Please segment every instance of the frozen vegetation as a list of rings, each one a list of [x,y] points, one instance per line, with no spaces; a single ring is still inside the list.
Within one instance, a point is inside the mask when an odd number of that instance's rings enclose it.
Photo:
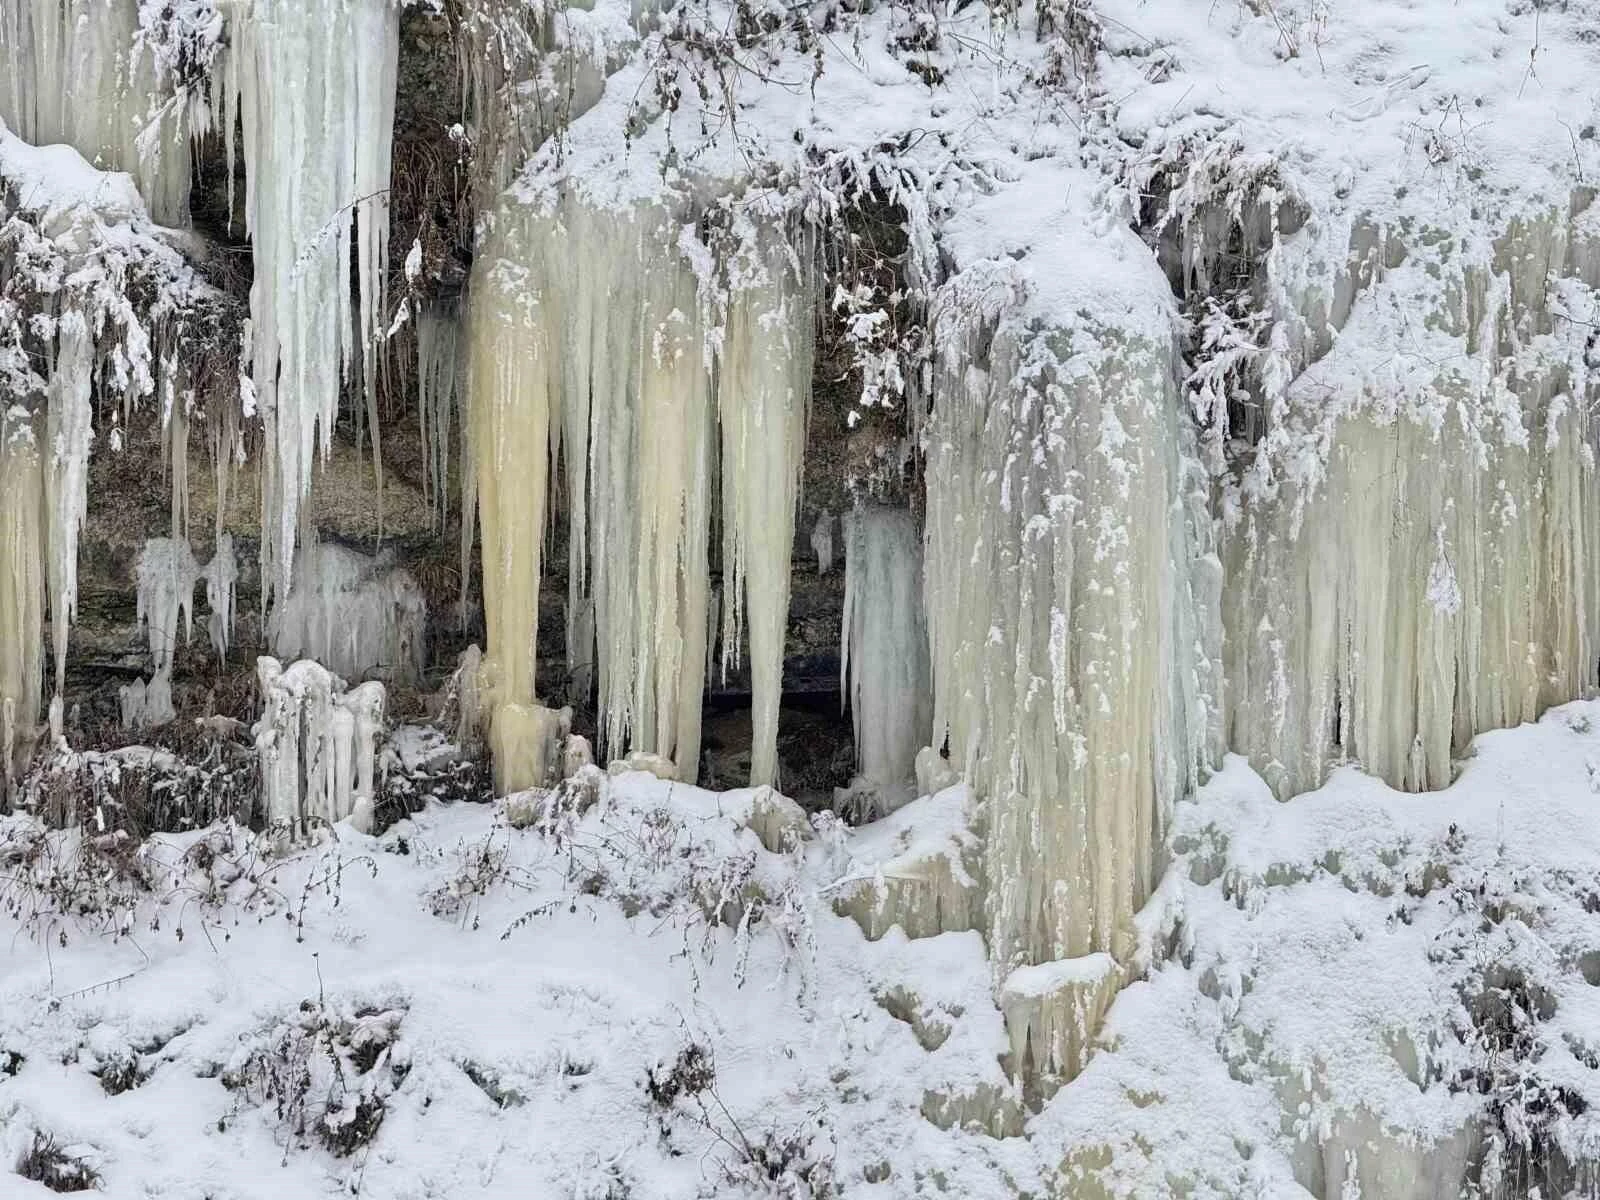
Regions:
[[[1600,4],[1595,0],[1064,0],[778,4],[739,0],[0,0],[0,934],[0,1196],[93,1188],[126,1197],[953,1197],[1586,1200],[1600,1193],[1600,627]]]

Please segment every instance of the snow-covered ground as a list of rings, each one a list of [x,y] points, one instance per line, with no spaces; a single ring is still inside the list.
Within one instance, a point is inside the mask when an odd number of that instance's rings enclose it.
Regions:
[[[585,773],[555,798],[434,806],[373,839],[348,831],[312,847],[284,848],[230,827],[89,850],[13,816],[0,830],[0,1134],[6,1159],[18,1162],[42,1131],[115,1197],[425,1197],[962,1196],[1455,1197],[1464,1163],[1498,1127],[1509,1167],[1519,1130],[1576,1158],[1595,1153],[1593,1118],[1580,1114],[1600,1088],[1600,701],[1554,709],[1540,724],[1483,736],[1452,788],[1421,796],[1398,793],[1352,769],[1283,805],[1238,757],[1178,811],[1173,865],[1142,919],[1155,967],[1116,999],[1086,1072],[1031,1116],[1000,1065],[1008,1044],[978,932],[908,940],[897,927],[875,942],[832,904],[856,879],[893,878],[912,860],[960,853],[964,788],[951,789],[855,833],[823,820],[796,841],[795,812],[761,792],[711,793],[645,775]],[[943,1127],[969,1098],[997,1116],[991,1131]],[[6,1175],[0,1196],[44,1195],[43,1186]],[[1483,1195],[1534,1195],[1516,1180]]]

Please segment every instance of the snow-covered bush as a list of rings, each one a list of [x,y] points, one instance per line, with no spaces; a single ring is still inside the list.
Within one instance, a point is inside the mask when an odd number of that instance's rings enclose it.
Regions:
[[[73,1154],[70,1147],[63,1146],[54,1136],[43,1131],[35,1131],[29,1144],[16,1165],[16,1173],[24,1179],[38,1183],[57,1193],[81,1192],[97,1189],[100,1175],[87,1162]]]
[[[748,1132],[719,1093],[716,1065],[712,1051],[705,1044],[691,1040],[672,1060],[647,1068],[643,1088],[654,1113],[660,1138],[671,1149],[681,1121],[712,1140],[710,1154],[723,1174],[723,1187],[778,1200],[830,1200],[837,1195],[831,1136],[826,1120],[819,1116],[789,1133],[770,1128]]]
[[[406,1010],[397,1007],[375,1008],[306,1000],[295,1014],[278,1021],[241,1046],[221,1077],[224,1086],[239,1094],[239,1105],[270,1107],[284,1140],[285,1156],[291,1147],[305,1148],[314,1140],[337,1157],[347,1157],[372,1142],[384,1120],[385,1103],[410,1072],[410,1052],[399,1036]]]

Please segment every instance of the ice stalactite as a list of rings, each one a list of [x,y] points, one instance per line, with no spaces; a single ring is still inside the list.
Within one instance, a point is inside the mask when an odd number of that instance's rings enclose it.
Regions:
[[[1412,237],[1419,249],[1392,254],[1327,355],[1308,369],[1276,406],[1254,467],[1241,478],[1242,507],[1226,533],[1229,744],[1248,755],[1281,798],[1312,788],[1341,760],[1352,759],[1397,787],[1434,790],[1451,782],[1454,758],[1478,732],[1522,723],[1594,686],[1600,645],[1600,486],[1595,475],[1594,364],[1585,360],[1587,331],[1599,310],[1600,238],[1575,235],[1564,212],[1518,218],[1482,255],[1466,246],[1452,253],[1449,235]],[[1376,378],[1358,365],[1373,343],[1401,345]]]
[[[209,639],[219,656],[225,654],[232,630],[233,600],[237,569],[231,536],[225,535],[218,545],[214,559],[202,568],[186,539],[158,538],[147,541],[136,566],[137,620],[145,626],[154,669],[150,681],[139,680],[120,689],[122,724],[130,729],[160,726],[176,716],[172,701],[172,675],[181,618],[186,642],[192,633],[195,588],[202,580],[206,583]]]
[[[188,109],[175,94],[175,82],[164,75],[162,59],[141,42],[140,10],[135,0],[0,0],[0,118],[25,140],[37,145],[68,144],[101,169],[129,171],[154,218],[165,225],[187,226],[191,166]]]
[[[147,629],[148,643],[155,667],[150,682],[141,681],[121,688],[122,722],[128,729],[162,725],[175,717],[171,689],[173,664],[177,648],[179,620],[183,622],[186,641],[192,629],[194,588],[203,574],[186,539],[160,538],[147,541],[137,564],[137,618]]]
[[[236,122],[241,123],[246,174],[245,225],[252,238],[255,276],[251,291],[252,381],[267,433],[261,490],[263,595],[281,599],[289,591],[302,502],[308,494],[317,452],[328,453],[343,385],[358,364],[369,407],[375,378],[376,346],[383,335],[393,114],[398,65],[399,6],[391,0],[255,0],[253,5],[228,8],[229,44],[213,77],[230,163]],[[349,282],[353,266],[357,277],[355,307]]]
[[[294,585],[268,619],[268,640],[278,658],[313,658],[346,678],[358,679],[373,675],[407,683],[420,678],[425,661],[427,614],[425,598],[413,577],[382,554],[374,558],[340,545],[312,539],[298,551]]]
[[[773,774],[790,559],[810,374],[811,307],[799,273],[766,234],[759,265],[728,289],[718,352],[705,279],[682,243],[684,220],[663,205],[610,213],[566,194],[544,207],[511,201],[498,212],[481,253],[471,304],[470,420],[482,531],[488,676],[497,726],[507,705],[517,706],[511,720],[534,722],[538,589],[553,462],[561,462],[569,530],[568,671],[584,686],[593,661],[607,754],[644,751],[672,760],[685,780],[696,777],[709,634],[712,477],[720,415],[727,593],[748,598],[724,604],[723,653],[736,657],[744,624],[749,626],[758,709],[755,783]],[[520,778],[513,764],[496,763],[501,783]]]
[[[947,735],[951,758],[986,803],[990,946],[999,979],[1015,968],[1107,952],[1126,963],[1136,941],[1133,918],[1155,885],[1170,807],[1219,750],[1209,700],[1216,686],[1218,568],[1201,494],[1186,470],[1185,437],[1174,380],[1171,324],[1157,295],[1137,302],[1113,323],[1097,306],[1058,304],[1053,320],[1088,313],[1053,329],[1029,324],[1026,285],[1009,262],[981,261],[958,274],[937,298],[935,344],[939,347],[927,444],[926,593],[932,658],[935,746]],[[1070,1061],[1044,1061],[1040,1071],[1066,1071]]]
[[[852,713],[859,775],[849,791],[860,816],[880,817],[904,803],[913,793],[916,755],[930,736],[932,720],[927,631],[924,617],[921,538],[914,516],[908,509],[872,505],[851,511],[844,519],[846,578],[841,640],[841,687]]]
[[[461,382],[460,322],[455,316],[431,310],[421,314],[417,319],[419,431],[422,445],[424,494],[440,526],[444,523],[450,504],[451,449],[453,432],[462,423],[458,417]],[[457,445],[464,451],[466,437],[457,434]]]
[[[723,668],[739,652],[741,627],[748,637],[752,686],[751,786],[775,784],[777,772],[777,732],[796,515],[810,404],[814,330],[813,279],[806,234],[797,238],[798,255],[779,230],[760,228],[747,231],[730,267],[733,276],[724,323],[718,391],[722,433],[723,561],[724,577]]]
[[[43,661],[45,526],[43,509],[42,459],[34,420],[20,407],[0,407],[0,800],[5,799],[13,779],[31,754],[39,713]]]
[[[834,555],[833,514],[824,509],[819,515],[811,533],[810,542],[817,559],[819,575],[826,576],[832,568]]]
[[[386,696],[382,683],[368,682],[346,691],[342,680],[314,661],[299,661],[285,668],[276,658],[264,656],[257,660],[257,677],[264,711],[253,730],[260,760],[265,817],[269,823],[300,834],[316,824],[333,824],[348,817],[359,830],[370,831],[378,787],[377,741],[384,728]]]

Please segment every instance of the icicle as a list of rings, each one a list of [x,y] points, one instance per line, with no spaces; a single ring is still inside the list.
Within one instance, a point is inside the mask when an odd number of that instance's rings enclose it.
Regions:
[[[234,623],[238,568],[232,534],[223,533],[218,538],[214,557],[203,573],[207,591],[207,603],[209,611],[208,630],[209,639],[220,661],[225,659],[231,642]]]
[[[861,794],[867,804],[851,801],[856,822],[885,815],[911,798],[917,754],[930,734],[932,717],[927,634],[923,613],[921,540],[911,511],[876,505],[853,511],[845,517],[846,585],[841,635],[841,690],[852,712],[859,777],[850,790]]]
[[[57,328],[58,343],[47,400],[46,442],[48,449],[44,477],[49,555],[48,575],[54,661],[54,694],[52,698],[52,734],[58,741],[61,736],[59,712],[64,691],[69,631],[77,612],[77,542],[87,511],[88,460],[93,439],[91,394],[95,362],[94,339],[81,312],[62,313]]]
[[[318,447],[328,453],[343,382],[348,381],[359,342],[363,387],[369,390],[376,378],[375,347],[384,330],[384,274],[387,268],[388,187],[398,52],[398,7],[390,0],[256,0],[252,6],[230,10],[230,39],[219,81],[230,142],[235,113],[242,119],[246,167],[246,226],[253,240],[255,276],[251,292],[253,386],[267,435],[261,492],[263,595],[281,599],[291,587],[294,545]],[[353,315],[350,302],[352,220],[356,225],[357,310]]]
[[[43,505],[43,466],[33,421],[21,407],[0,407],[0,800],[6,796],[12,780],[31,755],[38,718],[43,664],[45,525]]]
[[[538,263],[539,245],[523,237],[512,211],[498,216],[478,251],[470,303],[469,422],[482,549],[482,588],[487,640],[481,691],[491,744],[511,742],[494,731],[503,706],[531,707],[535,701],[539,586],[549,482],[549,447],[559,396],[552,394],[549,336],[524,256]],[[525,764],[495,757],[496,788],[503,794],[536,785]],[[464,519],[463,549],[470,547]]]
[[[154,670],[150,681],[140,680],[121,689],[122,723],[129,728],[155,727],[173,720],[172,677],[180,616],[183,622],[185,642],[191,637],[193,618],[193,593],[201,579],[206,582],[210,639],[219,656],[225,653],[231,631],[237,569],[231,536],[225,534],[211,563],[201,568],[187,540],[172,538],[149,539],[143,547],[136,568],[138,622],[145,627]]]
[[[423,456],[423,481],[425,498],[433,512],[436,525],[443,526],[449,505],[450,452],[452,429],[457,423],[459,383],[459,322],[451,317],[432,311],[422,314],[417,321],[419,425]]]
[[[826,576],[832,568],[834,552],[833,527],[833,514],[824,509],[819,515],[810,535],[810,542],[817,559],[819,576]]]
[[[737,656],[741,629],[747,629],[751,656],[753,744],[751,758],[751,786],[774,784],[777,772],[776,748],[795,521],[810,399],[814,328],[809,262],[791,262],[791,250],[772,230],[751,231],[755,264],[742,264],[748,275],[735,281],[726,318],[718,390],[722,427],[725,598],[723,632],[724,665]]]

